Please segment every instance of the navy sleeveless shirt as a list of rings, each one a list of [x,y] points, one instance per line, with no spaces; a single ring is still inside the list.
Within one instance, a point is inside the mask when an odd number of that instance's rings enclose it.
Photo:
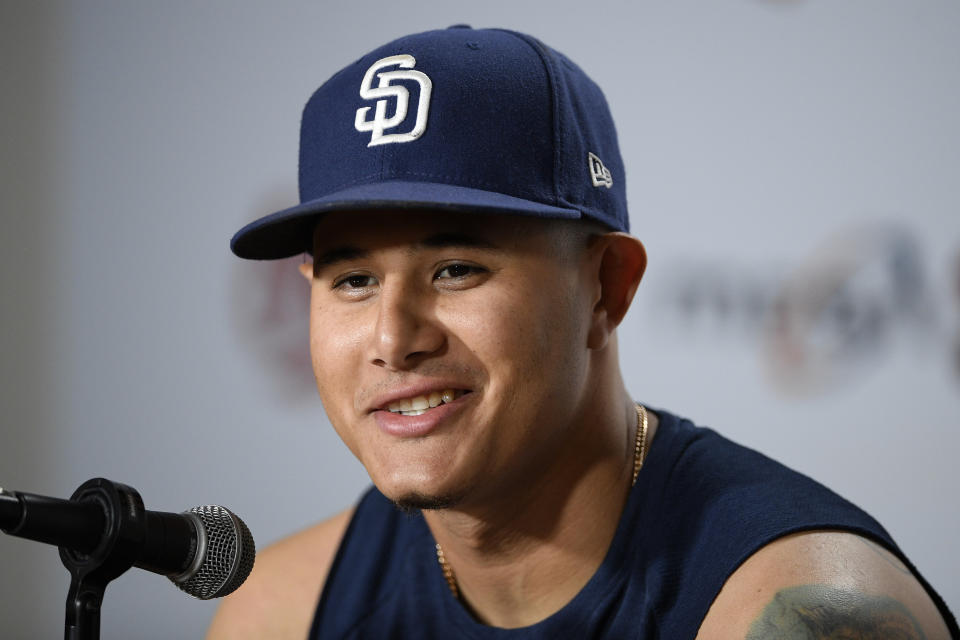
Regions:
[[[800,531],[823,529],[850,531],[875,541],[902,558],[930,593],[956,637],[957,627],[945,604],[907,560],[884,529],[873,518],[823,486],[758,453],[737,445],[714,432],[658,410],[660,425],[649,454],[629,497],[610,548],[600,567],[584,587],[565,607],[538,623],[521,629],[501,629],[477,623],[452,595],[437,562],[434,541],[422,515],[405,515],[374,488],[361,499],[332,565],[309,634],[313,639],[463,638],[507,640],[518,638],[636,638],[674,640],[694,638],[709,608],[727,578],[753,553],[777,538]]]

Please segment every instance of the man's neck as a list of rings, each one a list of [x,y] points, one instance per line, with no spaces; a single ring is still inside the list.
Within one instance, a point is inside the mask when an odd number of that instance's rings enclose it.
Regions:
[[[448,510],[423,512],[426,520],[454,573],[461,600],[479,620],[494,626],[511,628],[531,625],[558,611],[582,589],[601,564],[612,541],[631,486],[637,416],[629,399],[583,424],[538,479],[484,504]],[[656,429],[656,417],[651,414],[647,437],[649,445]]]

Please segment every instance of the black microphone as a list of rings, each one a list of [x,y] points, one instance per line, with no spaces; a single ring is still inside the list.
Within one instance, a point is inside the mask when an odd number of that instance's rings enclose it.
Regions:
[[[213,505],[195,507],[182,513],[143,511],[144,534],[137,550],[133,566],[166,576],[179,588],[196,598],[207,599],[225,596],[240,586],[252,570],[255,557],[255,544],[248,528],[241,519],[224,507]],[[8,534],[58,546],[83,559],[84,554],[93,554],[106,538],[110,521],[130,514],[112,514],[107,511],[115,506],[97,499],[65,500],[21,492],[7,491],[0,488],[0,529]],[[137,505],[126,505],[132,513]]]

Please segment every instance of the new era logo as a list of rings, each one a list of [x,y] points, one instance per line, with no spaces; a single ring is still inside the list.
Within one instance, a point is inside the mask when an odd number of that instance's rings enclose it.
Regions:
[[[604,165],[598,156],[591,152],[588,152],[588,160],[590,173],[593,186],[598,187],[603,186],[607,188],[612,187],[613,182],[611,172]]]

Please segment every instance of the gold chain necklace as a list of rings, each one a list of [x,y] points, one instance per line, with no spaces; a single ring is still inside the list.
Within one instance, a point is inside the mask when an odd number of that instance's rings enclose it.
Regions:
[[[635,485],[639,472],[643,465],[647,454],[647,443],[648,417],[646,409],[640,404],[636,404],[637,422],[634,456],[634,462],[631,486]],[[455,598],[459,600],[459,591],[455,575],[449,563],[439,542],[435,544],[438,562],[451,592]]]

